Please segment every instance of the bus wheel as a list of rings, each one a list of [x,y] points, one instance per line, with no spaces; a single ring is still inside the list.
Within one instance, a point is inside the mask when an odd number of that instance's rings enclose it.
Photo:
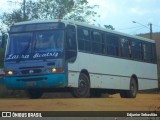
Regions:
[[[127,91],[127,97],[130,98],[136,98],[137,93],[138,89],[138,86],[136,82],[135,78],[131,78],[130,87],[130,89],[131,90]]]
[[[27,90],[26,91],[26,92],[29,98],[33,99],[37,99],[41,97],[43,94],[44,93],[40,90],[34,89],[29,89]]]
[[[79,79],[78,88],[73,88],[73,92],[72,92],[75,97],[81,98],[85,98],[90,97],[90,84],[89,79],[86,74],[82,73],[80,73]]]
[[[125,90],[120,92],[121,99],[122,98],[136,98],[137,93],[138,89],[138,86],[135,79],[133,78],[131,78],[130,85],[130,90]]]
[[[124,90],[125,91],[121,91],[120,94],[121,98],[127,98],[126,94],[128,93]]]

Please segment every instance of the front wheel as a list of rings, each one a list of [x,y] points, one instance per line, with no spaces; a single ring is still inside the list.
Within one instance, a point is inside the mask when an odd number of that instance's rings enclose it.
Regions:
[[[83,73],[80,73],[78,85],[78,88],[73,88],[73,92],[72,92],[75,97],[81,98],[85,98],[90,97],[90,84],[89,79],[87,75]]]
[[[44,93],[40,90],[34,89],[29,89],[27,90],[26,91],[26,92],[29,98],[33,99],[37,99],[41,97],[43,94]]]
[[[125,90],[120,92],[121,99],[122,98],[136,98],[136,97],[138,90],[138,86],[135,79],[133,78],[131,78],[130,85],[130,90]]]

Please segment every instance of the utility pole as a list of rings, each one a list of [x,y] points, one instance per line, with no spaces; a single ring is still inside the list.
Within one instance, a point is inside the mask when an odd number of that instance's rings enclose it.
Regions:
[[[25,14],[26,8],[26,0],[23,0],[23,19],[25,22],[26,18],[26,12]]]
[[[150,29],[150,39],[152,39],[152,23],[149,23]]]
[[[152,39],[152,23],[149,23],[149,27],[138,22],[134,21],[131,22],[136,23],[149,29],[150,29],[150,39]]]

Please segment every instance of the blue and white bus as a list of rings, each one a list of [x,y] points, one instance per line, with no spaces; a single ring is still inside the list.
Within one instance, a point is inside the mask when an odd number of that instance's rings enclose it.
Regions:
[[[30,21],[17,23],[11,26],[9,34],[9,39],[7,45],[5,61],[5,69],[6,75],[4,81],[7,88],[18,90],[26,90],[30,98],[40,98],[45,91],[67,88],[69,88],[75,97],[81,97],[100,96],[101,93],[120,93],[121,98],[135,98],[138,90],[153,89],[158,87],[157,69],[155,41],[148,39],[129,35],[86,24],[71,21],[57,20],[49,20],[45,21]]]

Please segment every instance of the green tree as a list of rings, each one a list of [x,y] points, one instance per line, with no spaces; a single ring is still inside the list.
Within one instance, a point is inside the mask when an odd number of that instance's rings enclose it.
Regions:
[[[10,25],[15,22],[19,22],[24,20],[23,19],[22,15],[21,10],[15,10],[11,13],[5,13],[1,16],[2,22],[3,23],[9,26]]]
[[[106,28],[110,30],[115,30],[115,28],[111,25],[104,25],[105,27]]]
[[[87,0],[42,0],[32,1],[30,0],[26,2],[27,1],[23,0],[25,1],[22,3],[20,8],[16,10],[12,10],[14,11],[10,13],[6,13],[6,12],[0,17],[3,23],[10,25],[14,22],[27,21],[27,20],[42,19],[72,19],[78,21],[84,21],[88,22],[91,20],[95,21],[94,18],[95,18],[97,14],[98,13],[94,11],[94,8],[98,7],[97,5],[89,6]]]
[[[24,5],[22,4],[20,4],[20,8],[19,9],[15,9],[10,13],[4,12],[0,17],[0,19],[3,21],[1,22],[9,26],[10,25],[13,23],[18,22],[30,20],[36,19],[40,18],[38,16],[38,10],[39,6],[37,5],[40,5],[36,2],[32,2],[31,0],[29,2],[28,0],[25,4],[25,11],[24,9]],[[25,13],[25,17],[24,15]]]
[[[41,15],[38,16],[42,19],[46,18],[44,19],[51,19],[58,18],[56,19],[60,18],[62,18],[60,19],[64,18],[65,15],[72,12],[72,9],[74,5],[74,1],[72,0],[40,0],[39,4],[40,8],[39,10],[40,10]]]

